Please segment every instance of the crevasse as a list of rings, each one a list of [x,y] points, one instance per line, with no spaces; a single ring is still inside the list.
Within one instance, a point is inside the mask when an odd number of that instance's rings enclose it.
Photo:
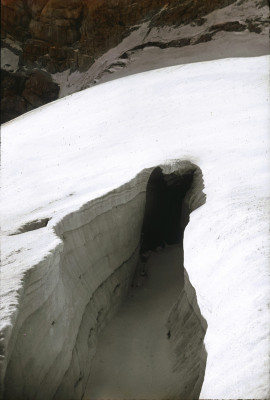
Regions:
[[[33,268],[24,278],[24,290],[21,298],[19,310],[6,351],[7,361],[4,379],[4,399],[80,399],[84,393],[99,333],[116,312],[127,292],[138,263],[141,241],[141,232],[145,208],[147,182],[154,168],[145,169],[129,182],[104,196],[84,205],[77,211],[66,216],[55,227],[55,232],[62,242],[43,262]],[[206,356],[203,340],[206,329],[206,323],[200,312],[196,299],[196,293],[188,278],[188,265],[186,265],[184,289],[179,294],[179,300],[174,306],[168,319],[168,328],[178,332],[171,343],[172,358],[174,357],[174,368],[182,382],[182,392],[178,394],[187,398],[198,398],[203,380]],[[180,175],[189,170],[193,170],[193,183],[185,198],[185,219],[188,220],[188,214],[206,202],[202,191],[203,187],[202,173],[198,167],[187,161],[175,161],[161,166],[164,174],[175,173]]]

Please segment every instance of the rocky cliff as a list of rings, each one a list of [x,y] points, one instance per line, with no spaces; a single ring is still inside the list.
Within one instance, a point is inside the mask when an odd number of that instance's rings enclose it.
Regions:
[[[135,29],[144,22],[150,23],[149,28],[167,25],[172,26],[189,23],[216,9],[221,8],[236,0],[214,0],[210,1],[200,0],[167,0],[146,0],[142,1],[132,0],[111,0],[107,1],[74,0],[67,2],[60,0],[43,0],[33,1],[3,0],[2,5],[2,33],[3,37],[9,36],[22,42],[23,46],[22,53],[23,65],[44,67],[52,73],[62,71],[69,68],[76,69],[89,67],[93,61],[111,48],[116,46]]]
[[[2,93],[2,123],[14,117],[57,98],[59,90],[57,85],[51,85],[49,77],[46,85],[50,87],[49,92],[36,93],[30,80],[27,87],[36,94],[33,102],[24,93],[24,83],[33,72],[37,80],[36,70],[43,70],[50,74],[57,74],[53,79],[61,86],[61,96],[80,90],[98,81],[104,73],[109,75],[117,69],[126,67],[130,60],[130,54],[151,46],[155,46],[161,49],[176,49],[189,47],[208,42],[219,37],[221,32],[251,34],[244,40],[252,43],[254,35],[267,35],[267,1],[235,0],[146,0],[142,1],[132,0],[107,1],[74,0],[67,2],[60,0],[40,0],[36,1],[4,0],[1,5],[2,27],[2,67],[9,72],[9,80],[14,90],[6,90],[6,75],[3,76],[5,89]],[[254,45],[251,52],[255,51],[256,55],[264,54],[267,50]],[[229,35],[226,46],[222,43],[216,43],[215,48],[226,49],[232,40]],[[72,73],[77,71],[82,74],[74,86]],[[208,20],[207,16],[216,10],[225,10]],[[237,44],[239,55],[243,55],[243,42]],[[64,71],[68,72],[62,80],[58,75]],[[158,68],[160,64],[152,62],[151,68]],[[43,85],[44,73],[40,79],[39,85]],[[231,56],[228,50],[224,56]]]
[[[3,70],[1,73],[1,122],[3,123],[37,107],[57,99],[59,92],[59,86],[54,82],[53,82],[50,74],[41,70],[28,71],[30,72],[22,71],[17,73],[13,73],[9,71]]]

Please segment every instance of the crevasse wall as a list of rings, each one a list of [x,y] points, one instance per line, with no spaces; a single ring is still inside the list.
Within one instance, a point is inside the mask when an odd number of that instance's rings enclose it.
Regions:
[[[143,174],[131,182],[106,196],[82,207],[79,211],[64,218],[55,228],[57,234],[62,238],[63,246],[60,257],[53,260],[52,271],[47,281],[38,272],[40,268],[39,264],[24,280],[24,294],[20,301],[20,310],[13,330],[10,347],[8,353],[9,362],[7,366],[5,381],[5,398],[25,398],[52,399],[58,389],[57,398],[60,398],[59,385],[66,389],[70,398],[80,398],[82,391],[82,387],[88,378],[89,360],[93,356],[95,339],[98,330],[113,311],[110,304],[113,297],[118,304],[128,286],[128,282],[136,265],[141,223],[143,219],[145,178]],[[91,348],[86,352],[84,347],[77,349],[76,344],[85,330],[87,346]],[[43,284],[31,297],[31,291],[35,281],[43,279]],[[43,286],[50,289],[50,293],[46,294]],[[64,386],[65,378],[68,379],[69,385]],[[84,354],[87,360],[82,360]],[[85,374],[83,379],[81,370]],[[70,373],[74,379],[70,379]]]
[[[181,384],[179,396],[180,399],[198,399],[200,394],[204,377],[207,355],[204,343],[204,339],[207,328],[207,323],[201,314],[200,310],[197,303],[197,299],[195,290],[190,281],[187,271],[184,268],[184,287],[180,295],[178,300],[172,309],[169,317],[167,326],[171,334],[171,350],[173,362],[173,372],[178,374]]]
[[[33,268],[24,276],[23,291],[17,316],[6,351],[6,370],[4,382],[4,399],[80,399],[88,379],[91,365],[91,360],[95,353],[97,337],[100,331],[117,310],[127,291],[138,261],[141,228],[144,214],[146,185],[152,168],[140,172],[133,180],[108,194],[84,205],[79,210],[64,217],[55,227],[55,232],[62,242],[40,263]],[[180,174],[190,168],[195,169],[193,185],[187,197],[187,205],[190,212],[204,202],[201,171],[189,162],[174,162],[162,167],[164,173],[176,172]],[[189,295],[191,286],[186,278],[185,295],[181,296],[176,312],[171,313],[171,323],[176,327],[183,323],[182,307],[188,317],[194,319],[192,306],[195,297],[189,300]],[[193,365],[200,361],[200,352],[197,347],[191,358]],[[182,376],[184,389],[189,378],[183,372]],[[194,373],[197,382],[198,369],[195,364]],[[197,318],[197,327],[205,328]],[[199,395],[200,385],[195,394]],[[198,344],[191,342],[190,346]]]
[[[177,301],[172,308],[168,320],[167,327],[171,334],[170,347],[173,363],[173,372],[178,374],[181,383],[179,397],[181,399],[195,399],[199,398],[204,378],[207,356],[204,340],[207,328],[207,322],[203,316],[197,302],[197,297],[195,289],[190,281],[187,265],[184,269],[184,286]],[[190,213],[205,203],[206,196],[203,192],[204,187],[202,174],[200,169],[196,167],[193,177],[193,182],[191,188],[187,193],[183,202],[181,220],[183,228],[188,224]]]

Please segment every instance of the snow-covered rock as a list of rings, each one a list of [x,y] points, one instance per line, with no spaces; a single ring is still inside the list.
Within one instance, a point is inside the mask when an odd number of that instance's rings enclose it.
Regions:
[[[177,23],[172,24],[166,21],[166,5],[160,18],[163,23],[158,27],[153,21],[138,24],[122,41],[99,56],[87,71],[72,71],[68,70],[53,75],[53,79],[60,85],[60,91],[59,98],[99,83],[102,83],[136,73],[181,64],[212,60],[222,58],[259,56],[269,54],[269,7],[265,1],[243,0],[233,1],[229,1],[225,7],[220,3],[218,8],[200,18],[194,19],[188,23],[181,23],[179,17]],[[176,16],[177,6],[173,12]],[[196,1],[193,5],[196,7]]]
[[[266,0],[187,0],[183,2],[176,0],[169,0],[165,5],[163,0],[120,0],[115,7],[115,0],[84,1],[76,0],[69,2],[58,0],[37,0],[33,2],[3,0],[1,19],[3,30],[1,68],[3,68],[1,112],[2,122],[7,121],[57,98],[58,92],[55,85],[50,85],[45,91],[28,82],[25,92],[24,87],[28,77],[38,70],[46,71],[60,87],[59,97],[63,97],[99,83],[136,73],[163,67],[222,58],[269,55],[269,5]],[[29,85],[33,92],[29,97]],[[8,79],[4,78],[9,70]]]
[[[192,213],[184,236],[184,264],[191,284],[196,292],[198,307],[208,326],[205,338],[207,360],[201,398],[255,398],[269,398],[269,312],[268,308],[270,288],[269,271],[269,119],[267,82],[269,78],[269,57],[229,59],[172,67],[132,76],[97,86],[42,107],[2,126],[2,245],[1,308],[2,378],[5,398],[53,399],[81,398],[94,351],[97,333],[112,315],[124,295],[136,264],[145,200],[145,190],[150,173],[155,166],[161,165],[165,171],[183,171],[191,164],[203,174],[196,179],[187,200]],[[186,296],[193,305],[194,294],[186,277]],[[202,191],[202,176],[207,202],[197,209]]]

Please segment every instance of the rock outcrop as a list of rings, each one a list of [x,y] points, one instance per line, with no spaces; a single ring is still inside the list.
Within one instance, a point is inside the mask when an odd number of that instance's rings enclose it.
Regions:
[[[26,66],[41,65],[52,73],[62,71],[68,68],[76,69],[89,67],[94,60],[110,49],[116,46],[135,29],[144,22],[150,22],[149,28],[165,26],[172,26],[189,23],[216,9],[226,6],[236,0],[216,0],[212,1],[198,0],[170,0],[164,4],[164,0],[149,0],[139,1],[135,0],[107,1],[74,0],[67,2],[61,0],[11,1],[3,0],[2,5],[2,37],[9,35],[23,43],[23,61]]]
[[[27,73],[23,71],[15,74],[11,72],[3,70],[1,74],[1,124],[20,115],[28,111],[30,111],[47,103],[57,99],[59,92],[59,85],[52,81],[51,75],[44,71],[36,70]]]

